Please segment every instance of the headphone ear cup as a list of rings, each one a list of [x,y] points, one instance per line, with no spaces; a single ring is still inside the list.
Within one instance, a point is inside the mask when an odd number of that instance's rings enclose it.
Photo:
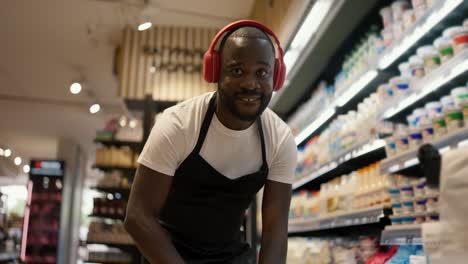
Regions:
[[[212,52],[208,51],[206,51],[204,56],[203,57],[203,79],[209,83],[211,83],[215,82],[215,80],[213,76],[216,76],[214,72],[213,73],[214,63],[214,57],[216,56],[214,51]]]
[[[282,87],[284,83],[285,77],[285,71],[286,69],[284,64],[282,60],[278,58],[275,59],[274,75],[274,79],[273,90],[276,91],[280,90]]]

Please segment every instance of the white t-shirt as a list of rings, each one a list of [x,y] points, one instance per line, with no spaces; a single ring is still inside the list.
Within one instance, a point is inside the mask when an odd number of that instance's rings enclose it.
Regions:
[[[151,169],[170,176],[174,175],[176,170],[193,150],[196,144],[205,115],[213,92],[211,92],[188,100],[165,110],[157,119],[149,137],[138,160],[139,163]],[[223,125],[214,113],[206,138],[200,151],[200,156],[219,172],[228,178],[234,179],[260,170],[262,162],[261,143],[256,122],[245,130],[231,130]],[[265,141],[266,155],[269,170],[268,179],[279,182],[292,184],[297,161],[297,148],[290,129],[274,112],[267,108],[261,117]]]

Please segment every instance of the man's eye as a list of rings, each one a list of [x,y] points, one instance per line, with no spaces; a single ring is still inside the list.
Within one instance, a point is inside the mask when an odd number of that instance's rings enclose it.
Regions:
[[[270,74],[266,71],[264,70],[260,70],[257,72],[257,76],[263,79],[267,78],[269,75]]]
[[[243,72],[241,68],[232,68],[230,72],[235,76],[239,76],[243,74]]]

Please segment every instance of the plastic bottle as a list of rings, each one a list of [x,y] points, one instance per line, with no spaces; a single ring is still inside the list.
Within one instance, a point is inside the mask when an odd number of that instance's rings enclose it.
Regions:
[[[405,62],[398,65],[400,66],[398,66],[401,76],[406,77],[411,77],[412,75],[411,76],[411,71],[409,62]]]

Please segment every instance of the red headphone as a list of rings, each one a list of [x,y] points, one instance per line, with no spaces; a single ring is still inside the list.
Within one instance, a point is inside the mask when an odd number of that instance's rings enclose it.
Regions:
[[[217,34],[211,43],[209,47],[204,56],[203,67],[203,72],[204,78],[207,82],[212,83],[216,83],[219,79],[220,57],[219,52],[215,50],[215,46],[220,39],[225,33],[237,28],[250,26],[258,28],[267,33],[273,38],[276,44],[278,53],[278,58],[275,58],[273,89],[274,91],[278,91],[283,85],[285,77],[286,67],[283,60],[283,51],[281,47],[280,43],[278,39],[271,29],[260,23],[256,21],[252,20],[239,20],[228,25],[221,30]]]

